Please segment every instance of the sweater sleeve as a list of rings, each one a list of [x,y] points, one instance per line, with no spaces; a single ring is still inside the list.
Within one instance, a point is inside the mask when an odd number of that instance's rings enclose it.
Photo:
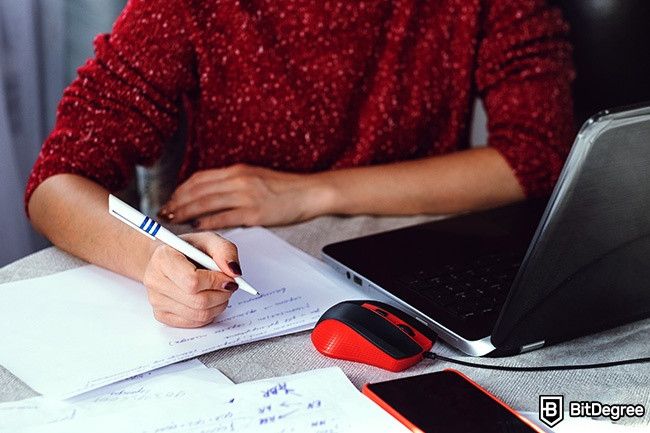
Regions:
[[[26,205],[36,187],[48,177],[63,173],[77,174],[93,180],[112,191],[126,187],[136,164],[152,164],[161,155],[163,143],[171,138],[178,126],[181,96],[196,86],[193,48],[188,36],[187,13],[180,0],[130,0],[115,24],[110,35],[99,35],[95,40],[95,56],[78,70],[78,77],[65,91],[58,107],[55,127],[44,143],[32,171],[26,187],[25,200]]]
[[[541,196],[549,194],[556,182],[571,145],[574,133],[573,112],[570,84],[574,76],[571,58],[571,47],[567,39],[568,27],[559,10],[548,7],[544,0],[489,0],[485,12],[483,26],[483,37],[480,45],[477,62],[476,82],[487,112],[489,136],[488,145],[498,150],[512,168],[527,196]]]

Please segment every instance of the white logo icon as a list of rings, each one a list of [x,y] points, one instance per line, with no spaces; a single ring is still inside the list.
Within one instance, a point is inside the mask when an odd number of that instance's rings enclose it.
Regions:
[[[564,397],[561,395],[550,395],[546,396],[540,396],[539,403],[539,418],[543,423],[552,428],[562,421],[564,417]]]

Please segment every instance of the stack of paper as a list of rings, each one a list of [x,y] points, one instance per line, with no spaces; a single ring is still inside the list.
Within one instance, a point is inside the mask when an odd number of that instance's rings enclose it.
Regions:
[[[357,391],[338,368],[323,369],[282,377],[235,385],[218,371],[193,360],[173,365],[120,382],[65,401],[50,400],[44,397],[37,397],[21,401],[0,404],[0,433],[32,432],[36,433],[139,432],[171,431],[181,433],[195,433],[213,431],[249,432],[324,432],[339,433],[365,431],[366,426],[374,431],[402,433],[407,431],[394,419]]]
[[[155,322],[143,285],[95,266],[87,266],[41,278],[0,285],[0,363],[39,393],[56,398],[68,398],[129,377],[222,348],[311,328],[326,309],[343,300],[366,297],[350,285],[332,277],[326,266],[261,228],[234,231],[228,237],[237,244],[246,279],[262,294],[258,298],[241,291],[235,293],[227,310],[211,325],[197,329],[176,329]]]
[[[107,413],[91,416],[73,416],[62,420],[21,430],[30,433],[115,433],[139,433],[162,432],[191,433],[221,432],[304,433],[316,432],[343,433],[374,432],[391,433],[408,433],[408,429],[356,390],[339,368],[328,368],[289,376],[229,386],[219,386],[205,387],[185,393],[175,392],[177,388],[169,387],[170,398],[142,402]]]
[[[153,403],[170,400],[204,391],[210,391],[220,387],[229,386],[234,384],[217,369],[209,369],[196,359],[169,366],[131,378],[65,401],[52,400],[44,397],[36,397],[14,402],[0,403],[0,432],[15,433],[23,431],[28,427],[47,425],[81,418],[113,413],[147,402]]]

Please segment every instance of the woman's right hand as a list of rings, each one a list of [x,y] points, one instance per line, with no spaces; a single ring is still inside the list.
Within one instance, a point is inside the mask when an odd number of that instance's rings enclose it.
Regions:
[[[143,277],[143,282],[147,289],[149,301],[153,308],[153,313],[156,320],[172,327],[189,328],[200,327],[212,323],[214,319],[226,309],[230,297],[238,287],[233,278],[241,274],[236,246],[230,242],[213,233],[206,232],[183,235],[183,238],[213,258],[222,272],[198,269],[181,253],[164,244],[155,244]]]

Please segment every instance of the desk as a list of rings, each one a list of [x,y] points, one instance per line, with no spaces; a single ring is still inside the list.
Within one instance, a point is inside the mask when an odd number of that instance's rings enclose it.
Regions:
[[[426,360],[403,374],[412,375],[453,367],[464,372],[518,410],[537,411],[539,394],[564,394],[567,400],[596,400],[606,403],[633,403],[646,405],[645,419],[627,419],[628,423],[650,425],[650,366],[646,364],[587,371],[536,373],[499,372],[454,366],[445,363]],[[365,383],[386,380],[400,375],[362,365],[329,359],[318,354],[312,346],[307,332],[226,349],[204,355],[199,358],[206,365],[218,368],[236,383],[330,366],[340,366],[358,388]],[[650,344],[650,319],[606,332],[510,358],[500,359],[484,359],[480,361],[507,365],[545,365],[595,362],[648,356]],[[331,242],[426,221],[431,217],[387,218],[359,217],[350,218],[323,217],[306,223],[273,229],[275,233],[289,242],[311,254],[319,257],[321,247]],[[0,269],[0,283],[44,275],[81,266],[84,262],[54,248],[48,248]],[[0,366],[0,401],[18,400],[37,394]],[[456,356],[460,354],[443,344],[437,344],[435,349],[442,354]]]

